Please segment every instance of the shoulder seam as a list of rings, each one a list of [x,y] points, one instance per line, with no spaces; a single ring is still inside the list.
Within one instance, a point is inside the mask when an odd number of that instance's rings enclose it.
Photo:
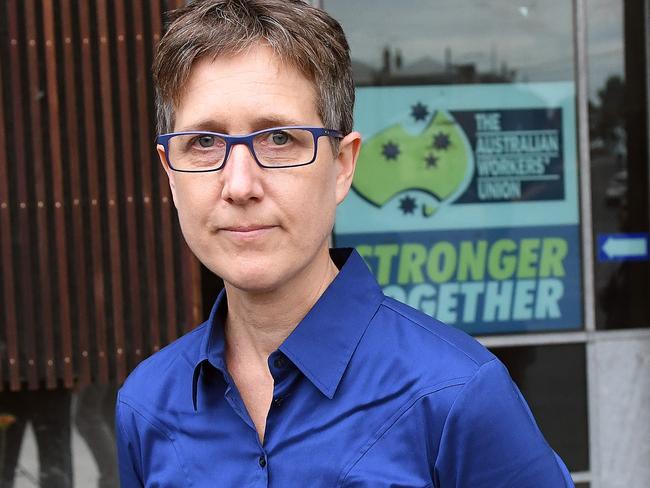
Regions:
[[[150,419],[131,403],[124,399],[122,394],[118,393],[118,408],[120,403],[121,404],[128,406],[132,411],[140,417],[153,428],[162,433],[167,439],[170,442],[176,456],[178,462],[188,484],[188,487],[192,485],[187,467],[185,464],[184,460],[180,453],[175,441],[174,436],[164,429],[161,425],[157,425],[154,421]],[[121,431],[125,432],[123,426]]]
[[[497,364],[499,361],[495,356],[494,358],[486,362],[479,367],[463,386],[451,405],[444,420],[443,426],[441,432],[441,438],[444,437],[447,427],[447,423],[450,415],[454,408],[456,403],[469,383],[475,379],[483,368],[493,363]]]
[[[130,398],[126,397],[122,394],[118,392],[118,404],[123,404],[127,406],[135,413],[150,425],[154,428],[162,433],[166,437],[173,442],[174,438],[164,426],[163,424],[156,423],[155,417],[148,412],[146,414],[141,411],[137,406],[133,404]]]
[[[129,444],[134,444],[132,437],[130,436],[125,427],[122,418],[123,415],[120,403],[119,396],[119,391],[118,396],[115,415],[116,417],[116,428],[118,428],[122,434],[126,443],[124,447],[127,451],[130,451]],[[139,479],[142,484],[143,472],[142,460],[141,455],[137,467],[133,466]],[[131,459],[132,466],[135,460]]]
[[[361,449],[361,454],[344,468],[341,473],[337,482],[337,486],[341,486],[355,466],[359,463],[372,448],[375,444],[385,437],[395,424],[406,415],[424,398],[446,389],[456,387],[463,387],[473,376],[463,376],[451,379],[432,386],[420,389],[406,402],[385,422],[375,432],[371,438]]]
[[[489,362],[494,360],[495,358],[490,359],[484,363],[480,363],[461,348],[451,342],[445,338],[433,331],[425,327],[421,324],[412,318],[407,316],[389,304],[385,298],[381,305],[391,310],[410,322],[426,331],[435,336],[466,356],[470,360],[476,365],[480,368],[481,367]]]

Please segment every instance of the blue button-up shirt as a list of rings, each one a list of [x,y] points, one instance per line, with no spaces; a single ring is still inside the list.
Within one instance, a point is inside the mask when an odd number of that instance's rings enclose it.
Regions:
[[[226,294],[221,293],[207,322],[147,359],[131,374],[118,394],[116,417],[121,487],[328,487],[549,488],[574,486],[563,464],[544,440],[525,402],[504,366],[474,339],[384,295],[360,256],[352,250],[332,252],[340,273],[293,332],[267,360],[274,382],[273,402],[268,413],[264,440],[262,444],[225,363],[224,325],[227,312]]]

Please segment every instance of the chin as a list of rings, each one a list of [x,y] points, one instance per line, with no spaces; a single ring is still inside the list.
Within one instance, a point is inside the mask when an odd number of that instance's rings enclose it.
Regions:
[[[266,293],[271,292],[280,287],[282,283],[286,281],[285,273],[282,273],[277,263],[270,263],[266,265],[263,263],[246,263],[240,262],[235,264],[231,261],[230,265],[222,266],[216,266],[210,269],[216,274],[222,278],[226,284],[239,290],[251,293]]]
[[[243,292],[254,295],[255,294],[265,294],[270,293],[279,288],[280,286],[279,280],[275,277],[265,276],[257,274],[252,274],[245,276],[234,276],[222,277],[226,285]]]

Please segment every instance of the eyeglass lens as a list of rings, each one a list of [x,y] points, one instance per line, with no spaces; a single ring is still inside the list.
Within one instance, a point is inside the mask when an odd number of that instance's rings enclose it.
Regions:
[[[271,167],[278,166],[292,166],[306,164],[313,160],[315,148],[314,136],[309,130],[292,128],[266,131],[256,135],[253,139],[253,148],[256,158],[262,165]],[[172,166],[176,169],[188,171],[200,171],[220,167],[226,156],[227,143],[223,137],[208,133],[176,134],[169,139],[169,159]]]

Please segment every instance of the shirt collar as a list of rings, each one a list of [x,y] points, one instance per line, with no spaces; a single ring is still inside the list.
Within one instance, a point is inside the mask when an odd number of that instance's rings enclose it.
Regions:
[[[360,255],[354,249],[333,249],[329,253],[339,269],[339,273],[307,314],[279,348],[324,395],[332,399],[356,347],[383,299],[382,291]],[[193,374],[192,397],[195,411],[197,407],[197,385],[202,365],[207,362],[222,372],[226,370],[224,355],[225,343],[223,328],[227,311],[226,294],[222,290],[213,306]]]
[[[339,273],[313,307],[279,348],[325,396],[332,399],[339,383],[357,345],[383,299],[382,291],[360,255],[354,249],[333,249],[330,255],[339,269]]]
[[[199,350],[199,355],[194,364],[192,387],[192,398],[194,410],[197,411],[197,386],[201,370],[207,362],[224,373],[226,371],[225,358],[225,344],[224,327],[227,310],[227,303],[225,289],[222,289],[217,298],[211,310],[210,315],[207,321],[207,327],[203,333]]]

